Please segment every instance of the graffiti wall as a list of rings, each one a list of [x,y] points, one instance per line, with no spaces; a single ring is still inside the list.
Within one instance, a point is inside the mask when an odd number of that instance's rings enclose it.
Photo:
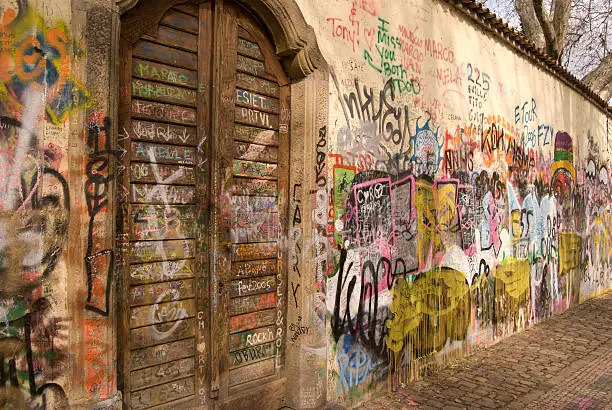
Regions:
[[[585,97],[450,6],[435,0],[296,0],[329,66],[291,85],[291,131],[308,129],[308,135],[291,135],[291,176],[283,189],[288,199],[287,226],[278,226],[278,244],[286,258],[287,282],[280,294],[288,306],[277,311],[287,350],[288,376],[300,375],[288,389],[297,408],[317,408],[327,401],[354,405],[380,390],[395,389],[454,358],[526,328],[612,287],[612,118]],[[132,195],[115,182],[127,177],[125,164],[135,161],[137,178],[176,188],[176,203],[183,203],[195,180],[207,183],[202,162],[179,182],[145,174],[150,157],[168,155],[158,169],[171,170],[192,162],[204,147],[173,128],[140,129],[152,142],[179,138],[186,150],[153,152],[139,142],[130,156],[124,147],[129,136],[117,126],[119,92],[150,93],[152,89],[117,90],[118,11],[115,0],[0,0],[0,408],[112,408],[118,406],[118,326],[114,290],[122,258],[131,239],[115,206]],[[206,271],[196,273],[204,301],[210,299],[214,310],[222,291],[214,268],[208,283]],[[198,343],[198,395],[204,396],[216,362],[205,361],[205,341]],[[153,261],[157,270],[160,251],[135,248],[132,262]],[[171,84],[172,78],[161,78],[154,65],[136,76]],[[189,322],[209,333],[204,310],[196,310]],[[138,202],[170,203],[137,189]],[[178,76],[184,80],[202,97],[208,85]],[[159,215],[160,220],[193,221],[194,215]],[[135,213],[144,225],[159,217],[154,213]],[[183,6],[177,25],[196,18]],[[151,286],[150,302],[157,310],[158,287]],[[279,119],[289,120],[289,109],[280,104]],[[161,239],[144,230],[139,240]],[[175,122],[180,118],[175,116],[148,120]],[[311,113],[306,101],[318,102]],[[188,125],[201,126],[193,116]]]
[[[107,282],[107,253],[94,247],[109,243],[104,239],[91,246],[91,237],[107,232],[99,218],[110,190],[107,184],[109,163],[103,156],[110,144],[109,121],[102,116],[94,115],[86,122],[84,115],[108,96],[96,96],[85,84],[85,78],[80,75],[87,60],[86,44],[79,21],[87,12],[71,8],[70,2],[15,0],[0,2],[0,408],[63,408],[70,402],[108,399],[114,387],[112,377],[108,375],[113,346],[107,344],[108,287]],[[80,233],[89,231],[90,243],[87,247],[87,236]],[[89,347],[94,344],[98,347],[94,352]]]
[[[468,18],[445,4],[429,0],[398,2],[386,0],[304,0],[299,3],[330,66],[329,126],[324,130],[325,144],[316,144],[315,185],[327,191],[326,246],[330,253],[325,282],[328,348],[327,400],[355,404],[380,385],[393,389],[456,356],[527,327],[612,286],[612,261],[610,143],[612,118],[550,74],[478,28]]]

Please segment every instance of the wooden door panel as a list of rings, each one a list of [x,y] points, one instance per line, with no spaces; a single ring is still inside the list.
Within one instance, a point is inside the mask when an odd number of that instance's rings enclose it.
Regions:
[[[269,43],[264,34],[252,24],[252,19],[237,9],[229,7],[226,23],[236,28],[225,30],[224,50],[226,54],[223,67],[234,71],[232,79],[223,83],[234,88],[221,94],[224,112],[233,112],[233,122],[228,124],[228,115],[218,131],[221,135],[233,137],[223,141],[226,154],[219,170],[224,179],[220,196],[228,199],[223,203],[229,207],[219,222],[222,229],[218,242],[227,244],[228,258],[220,275],[228,291],[227,305],[215,313],[218,321],[228,320],[226,340],[219,344],[217,352],[224,362],[220,364],[224,403],[221,407],[230,406],[246,389],[261,388],[260,399],[250,405],[254,408],[267,408],[273,404],[266,395],[267,387],[278,386],[270,381],[281,379],[284,353],[284,317],[286,284],[284,255],[279,247],[287,211],[288,145],[288,114],[281,118],[288,93],[286,79]],[[230,101],[223,97],[234,93]]]
[[[202,271],[198,256],[200,245],[197,226],[200,220],[198,184],[198,165],[205,162],[201,157],[207,153],[197,147],[201,140],[199,126],[204,126],[201,115],[209,108],[202,105],[202,91],[199,85],[207,80],[201,77],[200,28],[199,6],[185,4],[170,8],[161,19],[155,35],[145,34],[126,51],[123,100],[121,144],[127,155],[123,155],[127,171],[123,183],[127,199],[124,231],[129,241],[125,286],[124,329],[126,345],[123,383],[126,405],[132,409],[150,408],[178,401],[192,408],[196,395],[196,381],[200,360],[196,347],[203,316],[197,292]]]
[[[280,244],[287,226],[289,97],[288,81],[269,41],[254,19],[239,7],[222,0],[214,3],[207,2],[160,6],[155,29],[121,44],[124,67],[121,81],[120,140],[124,170],[119,188],[122,204],[120,227],[124,256],[122,343],[122,384],[126,407],[137,409],[194,408],[206,404],[221,408],[241,403],[239,396],[247,391],[249,409],[275,407],[284,385],[283,373],[285,329],[286,263]]]

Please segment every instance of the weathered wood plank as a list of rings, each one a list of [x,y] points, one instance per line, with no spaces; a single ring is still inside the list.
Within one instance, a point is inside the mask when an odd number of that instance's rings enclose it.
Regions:
[[[241,350],[235,351],[230,353],[230,368],[248,365],[275,356],[277,351],[275,342],[271,342],[260,345],[254,346]]]
[[[195,358],[186,358],[183,359],[131,372],[129,377],[132,377],[132,387],[134,390],[153,386],[165,383],[174,380],[194,375],[195,371]]]
[[[167,240],[165,241],[154,241],[132,242],[131,245],[130,263],[157,262],[166,260],[187,259],[194,256],[195,244],[193,240]]]
[[[198,6],[192,3],[186,3],[172,7],[175,9],[187,14],[189,14],[196,17],[198,16]]]
[[[244,38],[238,37],[237,42],[237,52],[242,55],[243,55],[262,61],[265,59],[258,44]]]
[[[142,119],[157,121],[165,121],[179,124],[180,125],[196,125],[196,110],[192,108],[160,103],[134,99],[132,102],[132,112],[133,116]]]
[[[279,217],[278,213],[259,212],[254,212],[244,211],[238,208],[232,208],[232,223],[230,231],[231,242],[236,243],[261,242],[267,242],[277,240],[279,235]]]
[[[113,181],[115,194],[112,205],[116,214],[116,221],[112,223],[116,230],[113,277],[116,282],[113,291],[116,292],[114,297],[112,319],[114,323],[118,346],[123,346],[123,349],[117,349],[115,354],[116,364],[115,373],[120,374],[129,374],[130,352],[130,344],[127,301],[125,301],[125,292],[128,288],[128,280],[129,260],[131,251],[128,238],[128,199],[126,194],[129,189],[129,182],[127,172],[119,173],[120,167],[128,166],[127,155],[122,158],[120,157],[113,167],[115,176]],[[123,64],[122,68],[117,67],[119,95],[117,99],[118,106],[117,129],[123,131],[131,128],[131,108],[129,90],[132,77],[130,70],[132,66],[131,44],[120,36],[119,43],[119,58]],[[125,136],[120,132],[113,144],[113,149],[120,149],[124,152],[129,151],[129,137]],[[127,377],[122,386],[128,393],[131,389],[131,380]],[[84,235],[85,224],[77,228],[77,234]],[[76,320],[71,326],[77,326]],[[83,324],[80,318],[77,323]]]
[[[237,55],[237,71],[241,72],[273,81],[275,81],[275,79],[271,74],[267,72],[266,68],[263,62],[245,56]]]
[[[193,70],[197,69],[197,57],[194,53],[154,43],[144,40],[138,40],[133,49],[133,53],[134,57],[150,60],[164,64]]]
[[[272,325],[266,327],[254,329],[230,335],[230,339],[229,343],[230,351],[238,350],[265,343],[271,342],[275,340],[276,326]]]
[[[270,325],[276,322],[276,309],[269,309],[267,310],[254,312],[230,317],[230,333],[234,333],[242,331]]]
[[[131,205],[132,211],[130,228],[131,240],[143,240],[154,239],[161,240],[195,238],[195,214],[193,206],[179,206],[175,205],[171,206],[161,205]]]
[[[263,310],[273,308],[277,306],[277,291],[265,293],[244,297],[232,298],[230,303],[229,310],[231,316],[249,313],[259,310]]]
[[[235,121],[245,124],[264,128],[278,130],[279,120],[278,115],[273,114],[249,108],[236,106],[235,109]]]
[[[200,402],[199,397],[193,394],[170,402],[148,408],[147,410],[166,410],[189,409],[193,409],[198,408]],[[198,387],[198,384],[196,384],[195,391],[200,391],[201,387]],[[200,378],[196,377],[196,381]]]
[[[271,180],[265,180],[246,178],[233,178],[232,193],[242,195],[266,195],[277,196],[278,192],[277,181]]]
[[[195,184],[195,177],[194,168],[189,166],[160,164],[140,163],[130,163],[130,182],[135,183],[175,184],[180,184],[191,185]]]
[[[233,176],[241,176],[262,179],[276,179],[278,175],[277,169],[277,165],[273,164],[251,161],[237,160],[233,160]]]
[[[192,338],[169,343],[132,351],[131,353],[130,368],[134,370],[169,362],[183,358],[192,357],[195,353],[195,340]]]
[[[195,390],[194,383],[194,377],[192,376],[185,379],[174,381],[158,386],[133,392],[131,394],[132,398],[131,403],[133,409],[149,408],[153,406],[182,398],[194,394]]]
[[[237,87],[244,89],[249,90],[260,93],[266,95],[278,98],[280,88],[276,82],[270,81],[257,77],[247,74],[238,72],[236,75],[236,83]]]
[[[167,185],[153,184],[131,184],[132,190],[131,196],[132,202],[139,203],[166,204],[190,204],[194,202],[194,187],[190,186]]]
[[[180,68],[144,60],[137,59],[133,59],[132,68],[132,75],[145,80],[157,81],[171,84],[193,88],[197,88],[197,80],[196,76],[197,72],[190,70]],[[258,89],[254,89],[254,91],[266,92],[262,87],[262,90]]]
[[[234,158],[238,159],[255,161],[270,162],[277,162],[278,158],[278,150],[276,147],[240,142],[235,142],[234,145],[235,150],[234,153]]]
[[[231,291],[230,296],[233,297],[245,296],[269,292],[274,289],[276,289],[276,276],[266,276],[264,277],[260,277],[235,280],[231,282]]]
[[[176,322],[172,322],[172,326],[168,329],[158,329],[159,324],[130,330],[130,345],[132,349],[138,349],[155,345],[172,342],[178,340],[189,338],[194,336],[196,323],[194,318],[188,318]]]
[[[277,198],[273,196],[251,196],[233,195],[230,199],[230,203],[232,207],[232,212],[240,213],[245,212],[259,213],[268,212],[278,213]]]
[[[279,142],[278,137],[278,132],[273,130],[269,130],[237,124],[235,126],[235,140],[240,141],[253,143],[262,145],[277,146]]]
[[[190,147],[152,143],[137,141],[131,143],[131,159],[134,161],[171,164],[194,165],[195,153],[195,148]]]
[[[268,112],[278,114],[280,109],[280,103],[277,99],[259,94],[249,91],[237,88],[236,91],[236,97],[235,101],[236,105],[240,106]]]
[[[270,243],[241,244],[232,245],[231,254],[232,262],[237,261],[264,259],[274,258],[278,256],[278,246],[276,242],[272,242]]]
[[[193,266],[194,262],[192,259],[187,259],[183,260],[169,261],[150,263],[139,265],[131,265],[130,268],[129,281],[130,285],[146,284],[171,280],[185,279],[193,277],[195,275]]]
[[[153,142],[167,143],[177,145],[197,146],[197,137],[196,128],[169,124],[137,120],[132,120],[132,131],[130,135],[133,140],[141,140]]]
[[[177,10],[169,10],[164,16],[160,22],[161,25],[169,26],[177,29],[189,32],[194,34],[198,34],[198,18],[192,15],[181,12]]]
[[[270,259],[268,260],[263,260],[240,262],[232,263],[232,272],[231,277],[234,279],[239,279],[256,277],[260,276],[275,275],[277,274],[278,259]]]
[[[258,362],[250,366],[245,366],[230,370],[229,375],[229,383],[230,387],[246,383],[254,380],[273,375],[275,371],[275,358],[268,359]]]
[[[188,88],[179,87],[162,83],[155,82],[138,79],[132,79],[132,95],[135,97],[149,99],[160,102],[172,103],[195,106],[196,98],[196,91],[192,89]]]
[[[139,285],[132,287],[129,292],[129,302],[131,306],[145,305],[191,298],[195,296],[194,286],[195,283],[193,279],[180,280],[168,282],[163,282],[151,284]]]
[[[197,52],[197,36],[192,34],[163,25],[159,25],[156,37],[146,35],[142,38],[152,41],[161,43],[161,44],[176,48],[185,49],[192,52]]]
[[[130,327],[133,328],[155,324],[174,321],[196,316],[196,306],[195,299],[188,299],[154,304],[130,309]]]

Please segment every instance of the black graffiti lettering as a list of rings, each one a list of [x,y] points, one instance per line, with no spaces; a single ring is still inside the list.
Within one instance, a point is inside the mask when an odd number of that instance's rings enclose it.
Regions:
[[[298,306],[296,295],[298,288],[299,290],[300,284],[297,284],[297,286],[292,282],[291,284],[292,288],[292,293],[294,298],[295,306],[296,310]]]
[[[102,249],[95,252],[94,230],[97,216],[107,208],[110,191],[110,186],[113,176],[110,170],[111,156],[118,154],[111,150],[111,137],[112,125],[109,117],[100,118],[99,114],[93,114],[90,119],[88,127],[88,145],[90,149],[89,161],[86,167],[87,180],[84,188],[88,212],[90,218],[88,228],[88,243],[85,259],[87,274],[87,301],[86,308],[105,316],[109,313],[108,308],[110,289],[111,271],[114,265],[114,254],[112,249]],[[104,301],[95,300],[94,289],[94,283],[100,279],[104,285]],[[103,266],[103,273],[98,273],[99,267]]]
[[[325,174],[326,158],[326,153],[320,149],[325,148],[327,144],[326,135],[326,126],[324,126],[319,129],[319,137],[316,148],[316,164],[315,168],[316,176],[316,184],[320,187],[325,187],[327,182]]]
[[[373,350],[378,354],[383,354],[385,346],[385,336],[387,332],[385,324],[385,318],[378,318],[378,292],[379,276],[378,272],[380,268],[389,269],[390,265],[389,260],[378,262],[378,269],[371,260],[364,262],[361,274],[361,288],[357,313],[355,318],[351,317],[349,305],[353,295],[357,277],[352,277],[347,286],[345,276],[352,268],[352,261],[345,270],[347,250],[342,247],[340,257],[334,311],[331,320],[332,334],[337,342],[341,335],[349,331],[353,338]],[[340,306],[345,285],[346,285],[346,306],[341,318]],[[371,278],[371,282],[366,283],[366,277]]]
[[[344,94],[341,103],[347,107],[351,118],[357,118],[361,121],[366,122],[374,122],[376,125],[376,133],[386,141],[391,141],[397,145],[403,144],[407,135],[409,135],[409,107],[405,105],[396,105],[396,96],[401,90],[397,82],[392,79],[388,80],[378,94],[378,102],[375,102],[374,95],[374,90],[365,86],[360,87],[359,80],[355,79],[355,91],[350,92],[348,95]]]

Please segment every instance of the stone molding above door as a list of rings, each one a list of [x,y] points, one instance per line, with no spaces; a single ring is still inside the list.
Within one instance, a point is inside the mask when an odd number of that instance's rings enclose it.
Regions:
[[[300,9],[295,0],[236,0],[241,4],[260,18],[272,37],[276,54],[281,61],[287,73],[292,80],[302,79],[318,69],[324,68],[326,63],[319,49],[313,28],[307,24]],[[136,0],[116,0],[116,4],[119,14],[124,15],[140,3],[150,3],[151,7],[170,7],[180,1]],[[153,30],[158,22],[151,22],[147,24],[135,26],[134,33],[129,33],[129,38],[138,39],[143,34]],[[201,3],[202,1],[193,0],[194,3]]]

